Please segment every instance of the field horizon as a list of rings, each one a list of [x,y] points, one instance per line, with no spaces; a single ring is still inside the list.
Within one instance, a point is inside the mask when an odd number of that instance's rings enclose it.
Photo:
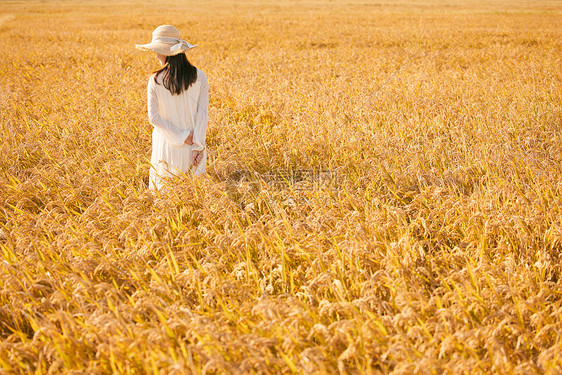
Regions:
[[[0,1],[0,374],[245,374],[559,374],[562,370],[562,139],[562,1],[523,1],[273,1],[74,1]],[[135,44],[149,43],[152,30],[161,23],[177,26],[184,39],[199,46],[187,54],[190,61],[208,75],[210,92],[207,174],[199,178],[181,177],[165,192],[147,190],[152,128],[147,119],[145,83],[158,64],[152,54],[135,50]]]

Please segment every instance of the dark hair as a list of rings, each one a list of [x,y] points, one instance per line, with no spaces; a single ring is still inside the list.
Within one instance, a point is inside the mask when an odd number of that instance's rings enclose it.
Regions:
[[[188,89],[197,79],[197,68],[191,64],[184,53],[181,53],[173,56],[167,56],[165,60],[165,65],[160,69],[155,72],[154,80],[158,85],[157,77],[163,72],[163,86],[173,94],[181,94],[183,91]]]

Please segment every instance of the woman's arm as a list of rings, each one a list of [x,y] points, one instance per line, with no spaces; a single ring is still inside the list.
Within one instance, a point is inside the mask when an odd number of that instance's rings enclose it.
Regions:
[[[168,121],[161,117],[158,111],[158,100],[153,75],[149,80],[147,89],[148,117],[150,124],[157,128],[162,135],[174,146],[182,146],[192,131],[187,130],[181,130]]]
[[[201,152],[205,149],[206,133],[208,121],[208,110],[209,100],[208,85],[208,81],[205,75],[203,75],[203,81],[199,95],[198,99],[196,116],[196,120],[194,125],[193,144],[192,150]]]

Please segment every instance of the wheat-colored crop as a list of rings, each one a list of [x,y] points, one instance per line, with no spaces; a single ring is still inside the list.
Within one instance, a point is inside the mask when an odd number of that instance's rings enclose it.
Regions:
[[[561,270],[562,230],[562,54],[561,3],[548,1],[362,1],[338,2],[309,0],[280,3],[273,1],[97,1],[0,1],[0,367],[5,373],[60,374],[304,373],[309,374],[557,374],[562,372],[562,297]],[[154,57],[133,47],[149,40],[152,29],[165,22],[177,26],[187,40],[200,46],[188,54],[194,64],[206,72],[210,83],[209,163],[207,175],[199,179],[181,178],[166,192],[147,191],[151,128],[146,118],[145,89],[149,73],[158,66]]]

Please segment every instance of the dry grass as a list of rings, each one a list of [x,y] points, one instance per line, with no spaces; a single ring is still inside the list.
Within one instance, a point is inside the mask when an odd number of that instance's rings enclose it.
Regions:
[[[0,366],[6,373],[53,374],[151,373],[470,374],[554,374],[562,372],[562,284],[561,278],[562,219],[562,39],[560,2],[369,2],[243,2],[175,2],[107,2],[0,2]],[[135,43],[148,41],[153,28],[162,23],[174,23],[197,48],[191,60],[209,75],[211,96],[208,175],[198,180],[182,179],[167,195],[146,191],[151,128],[146,119],[145,84],[157,60],[133,48]],[[336,170],[339,184],[275,184],[265,178],[260,189],[246,176],[312,168]]]

